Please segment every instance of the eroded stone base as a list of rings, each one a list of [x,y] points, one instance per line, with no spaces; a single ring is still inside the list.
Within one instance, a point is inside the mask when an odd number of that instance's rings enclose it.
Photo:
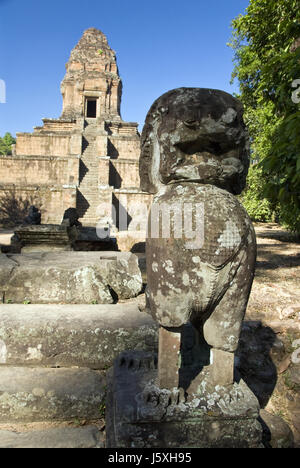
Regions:
[[[262,429],[257,419],[259,415],[259,407],[257,399],[242,380],[229,386],[220,386],[216,385],[214,389],[206,390],[200,395],[187,402],[183,391],[178,389],[168,390],[158,388],[157,358],[153,354],[144,352],[126,352],[121,354],[115,362],[114,367],[108,377],[108,396],[106,417],[107,425],[107,448],[114,448],[218,448],[224,447],[237,448],[252,448],[261,447]]]

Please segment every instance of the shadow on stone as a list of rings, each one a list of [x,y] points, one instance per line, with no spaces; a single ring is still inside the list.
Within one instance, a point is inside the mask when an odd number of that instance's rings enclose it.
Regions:
[[[146,245],[146,243],[144,242],[138,242],[134,244],[130,250],[133,253],[145,253]]]
[[[276,335],[270,327],[264,327],[260,321],[245,321],[243,324],[238,348],[235,355],[235,376],[236,380],[243,379],[258,399],[261,407],[266,406],[275,388],[277,380],[277,372],[276,367],[271,358],[270,352],[276,340]]]
[[[77,199],[76,204],[79,216],[79,218],[82,218],[88,209],[90,205],[89,203],[82,193],[78,190],[77,191]]]
[[[192,381],[198,376],[205,366],[210,365],[210,354],[211,346],[208,345],[203,336],[203,330],[197,331],[191,323],[188,323],[183,326],[183,330],[181,336],[181,366],[179,370],[179,387],[184,389],[186,391],[189,387]]]

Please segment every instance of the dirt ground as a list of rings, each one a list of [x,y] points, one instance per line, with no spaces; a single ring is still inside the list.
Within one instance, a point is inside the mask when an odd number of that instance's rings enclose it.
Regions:
[[[256,361],[250,359],[245,368],[248,374],[249,385],[259,399],[262,406],[269,412],[283,417],[290,426],[294,434],[296,448],[300,448],[300,243],[298,238],[285,231],[279,226],[275,224],[254,224],[257,237],[257,263],[255,277],[249,301],[245,320],[246,330],[241,336],[242,340],[248,338],[251,342],[251,336],[256,335],[256,355],[254,349],[253,356]],[[250,356],[249,341],[244,346]],[[253,334],[249,334],[252,325]]]
[[[296,237],[280,228],[278,225],[269,223],[265,224],[255,224],[255,228],[257,239],[257,260],[255,276],[247,311],[247,315],[252,319],[279,320],[291,318],[296,318],[298,308],[298,320],[300,309],[300,241]],[[286,309],[289,307],[295,307],[295,314],[291,313]]]

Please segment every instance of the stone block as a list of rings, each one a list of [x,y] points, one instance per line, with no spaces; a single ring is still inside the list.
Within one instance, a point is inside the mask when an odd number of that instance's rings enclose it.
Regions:
[[[76,449],[83,448],[102,448],[103,444],[99,430],[94,426],[87,426],[78,428],[70,427],[61,427],[43,430],[37,430],[26,432],[17,432],[2,430],[0,430],[0,448],[70,448]]]
[[[0,312],[0,365],[69,367],[74,366],[96,369],[106,369],[112,365],[114,360],[120,352],[129,349],[136,349],[153,351],[157,349],[157,325],[148,314],[140,312],[137,305],[124,303],[113,305],[42,305],[36,304],[22,305],[1,305]]]
[[[142,279],[137,257],[130,253],[106,252],[60,252],[38,252],[33,254],[9,255],[1,254],[0,259],[0,291],[5,302],[20,303],[26,302],[35,303],[61,303],[84,304],[95,303],[104,304],[113,303],[120,299],[129,299],[139,294],[142,288]]]
[[[67,251],[72,250],[72,245],[78,237],[78,232],[75,226],[69,226],[65,224],[58,225],[50,224],[45,224],[43,225],[24,225],[19,227],[15,230],[15,234],[19,239],[22,246],[21,251],[23,253],[40,252],[63,251]]]
[[[105,394],[105,379],[99,372],[88,369],[64,368],[55,369],[39,368],[9,367],[2,366],[0,370],[0,422],[28,422],[58,420],[70,420],[79,418],[92,420],[99,418],[99,410]]]

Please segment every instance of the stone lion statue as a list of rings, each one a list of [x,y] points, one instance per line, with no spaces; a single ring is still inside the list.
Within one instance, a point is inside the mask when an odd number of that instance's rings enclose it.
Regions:
[[[249,165],[249,146],[248,135],[243,119],[243,109],[241,103],[229,94],[219,90],[196,88],[178,88],[165,93],[154,102],[147,115],[141,138],[140,176],[142,190],[154,194],[153,202],[149,216],[148,235],[146,245],[148,285],[146,294],[148,306],[152,315],[166,332],[178,330],[186,323],[191,323],[203,336],[207,344],[215,350],[232,354],[236,349],[253,279],[256,255],[256,241],[254,229],[248,215],[236,196],[243,190]],[[233,365],[231,361],[229,373],[233,372]]]

